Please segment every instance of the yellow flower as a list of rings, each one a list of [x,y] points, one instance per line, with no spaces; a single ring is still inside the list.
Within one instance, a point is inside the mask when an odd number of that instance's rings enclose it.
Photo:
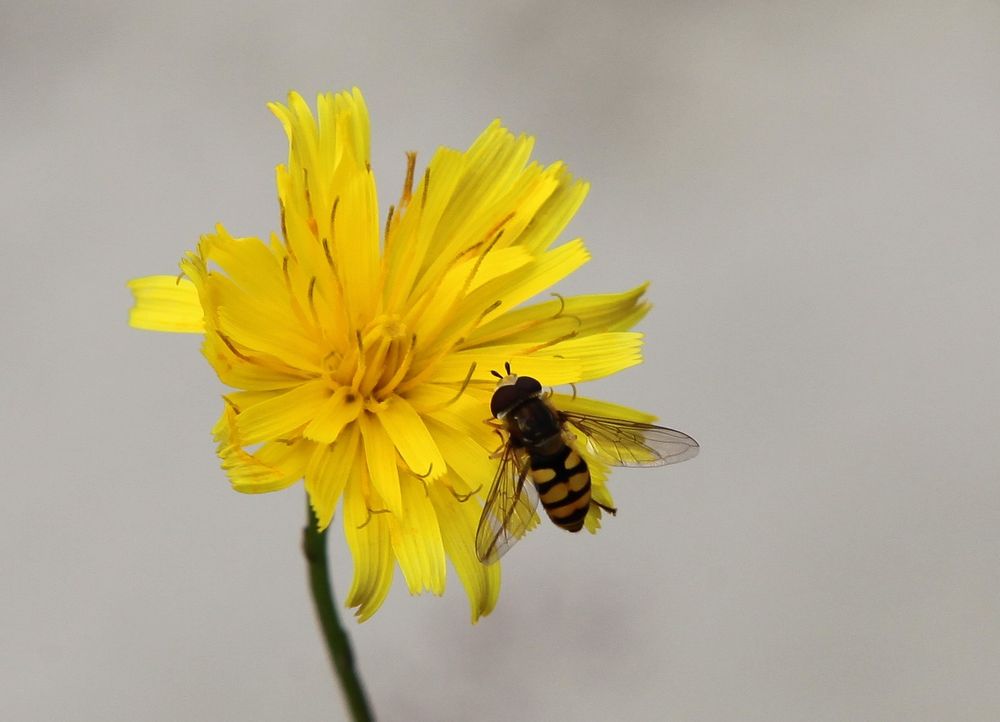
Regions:
[[[495,382],[489,371],[506,363],[550,386],[597,379],[640,362],[641,334],[626,331],[647,312],[643,285],[625,293],[550,299],[530,306],[524,304],[583,265],[590,257],[580,239],[552,246],[586,195],[588,185],[572,177],[560,162],[545,167],[529,161],[533,138],[513,135],[494,121],[466,151],[439,148],[414,187],[415,156],[410,155],[402,196],[382,222],[369,160],[369,119],[362,95],[357,91],[319,95],[316,116],[298,94],[290,93],[288,105],[270,104],[289,137],[289,162],[276,168],[282,232],[266,242],[254,237],[236,238],[220,225],[181,260],[181,276],[149,276],[129,282],[136,299],[129,321],[136,328],[204,334],[203,352],[229,391],[215,432],[222,464],[236,490],[249,493],[276,491],[302,479],[321,529],[329,526],[338,502],[355,569],[347,601],[362,621],[372,615],[386,598],[397,562],[411,593],[444,592],[447,557],[469,595],[473,621],[493,610],[499,590],[499,564],[483,565],[477,559],[474,540],[483,500],[496,469],[497,435],[484,421]],[[594,499],[610,507],[612,500],[604,484],[606,468],[593,461]],[[562,399],[596,413],[613,410],[595,401]],[[613,413],[648,422],[651,417],[614,406]],[[599,526],[600,510],[594,505],[586,522],[592,532]]]

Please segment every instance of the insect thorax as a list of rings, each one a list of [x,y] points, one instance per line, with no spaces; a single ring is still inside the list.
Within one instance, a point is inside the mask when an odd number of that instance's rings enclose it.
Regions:
[[[557,413],[550,405],[540,398],[529,398],[515,407],[504,417],[513,442],[521,446],[536,447],[550,440],[561,436],[561,422]]]

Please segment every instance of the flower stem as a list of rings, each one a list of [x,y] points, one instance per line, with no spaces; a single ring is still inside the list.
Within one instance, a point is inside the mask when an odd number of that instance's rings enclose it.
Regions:
[[[339,619],[333,597],[327,561],[326,530],[320,533],[316,516],[310,506],[308,522],[303,531],[303,550],[308,566],[311,590],[318,618],[324,634],[329,654],[354,722],[370,722],[374,719],[355,665],[350,642]]]

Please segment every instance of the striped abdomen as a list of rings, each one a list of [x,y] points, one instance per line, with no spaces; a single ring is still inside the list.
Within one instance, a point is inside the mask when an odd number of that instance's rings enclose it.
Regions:
[[[591,496],[591,484],[589,471],[585,461],[571,446],[563,442],[560,447],[551,453],[538,453],[537,449],[528,448],[531,470],[531,478],[537,489],[541,502],[551,520],[558,526],[574,533],[581,529],[590,506]]]

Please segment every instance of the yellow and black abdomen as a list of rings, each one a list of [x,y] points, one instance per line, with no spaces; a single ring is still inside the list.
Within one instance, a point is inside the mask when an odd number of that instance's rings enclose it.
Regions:
[[[557,526],[572,532],[578,532],[582,527],[591,503],[591,486],[590,473],[586,463],[577,451],[568,444],[562,443],[560,447],[551,453],[541,453],[536,449],[528,449],[531,469],[531,478],[536,487],[541,501],[549,517]]]

